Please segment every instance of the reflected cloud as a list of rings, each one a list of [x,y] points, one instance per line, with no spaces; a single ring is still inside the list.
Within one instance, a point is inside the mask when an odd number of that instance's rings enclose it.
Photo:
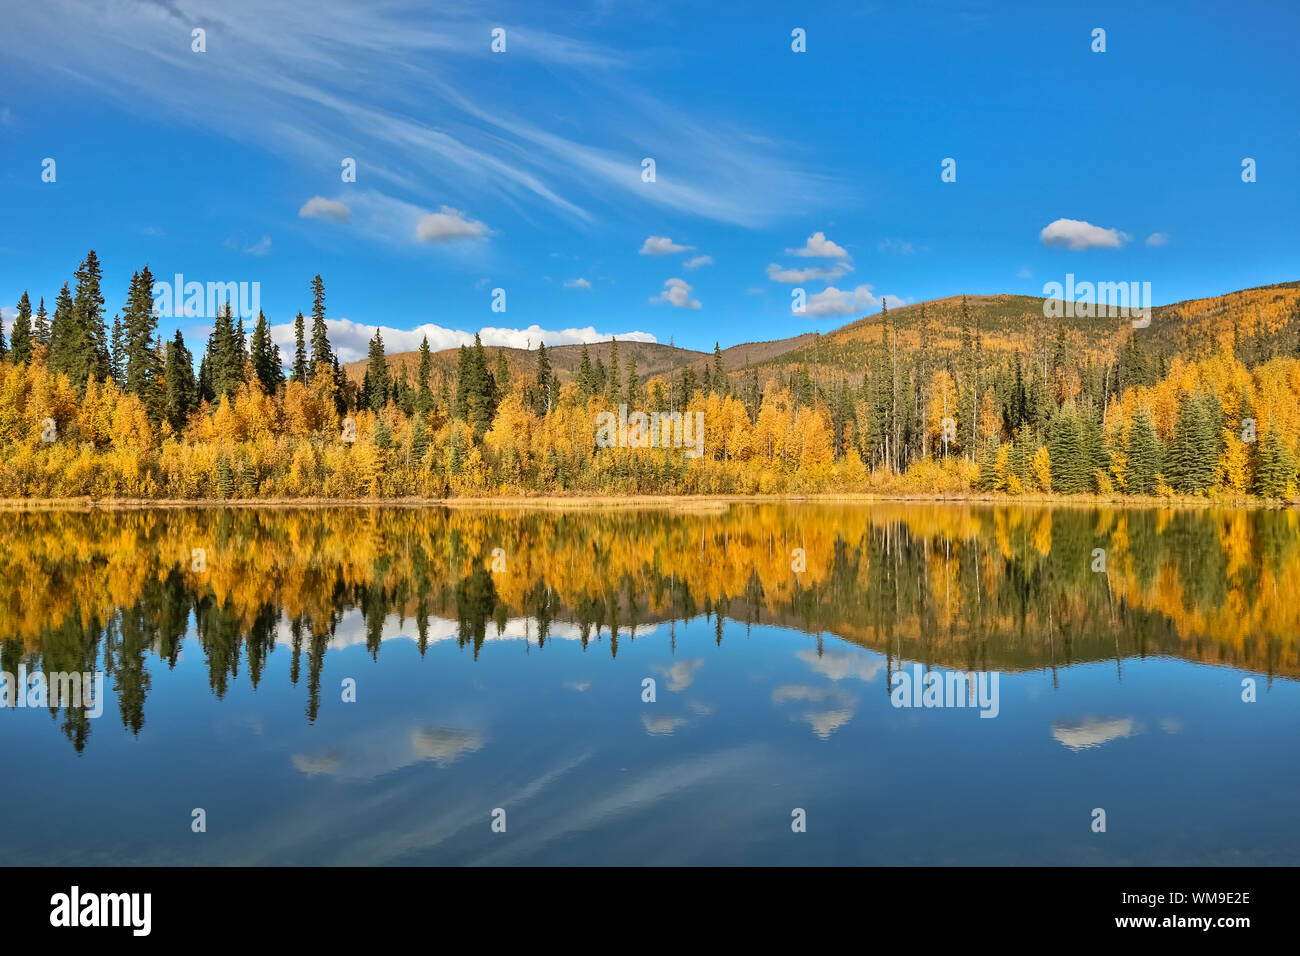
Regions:
[[[455,728],[424,727],[407,732],[391,728],[347,737],[336,746],[318,755],[293,754],[290,760],[295,769],[310,776],[329,775],[348,780],[370,780],[422,761],[430,761],[440,768],[446,768],[467,754],[481,750],[488,740],[480,731]]]
[[[1132,718],[1085,718],[1075,721],[1055,721],[1053,725],[1052,736],[1070,750],[1079,750],[1092,748],[1116,739],[1126,738],[1137,733],[1137,728]]]
[[[678,716],[659,716],[643,715],[641,719],[648,733],[655,735],[671,735],[680,726],[687,723],[687,718]]]
[[[693,683],[696,671],[702,666],[703,661],[700,657],[676,662],[669,668],[661,668],[657,671],[668,679],[667,690],[675,692],[679,692],[686,689]]]
[[[412,732],[411,743],[414,750],[419,756],[432,761],[441,768],[448,766],[465,754],[477,751],[485,744],[485,738],[477,732],[442,728],[427,728]]]
[[[291,757],[291,761],[294,768],[309,776],[324,775],[332,775],[338,773],[342,766],[343,757],[340,752],[331,750],[318,756],[312,756],[296,754]]]
[[[874,680],[884,666],[885,660],[881,657],[853,651],[824,651],[819,655],[814,649],[804,649],[796,652],[796,657],[807,664],[816,672],[834,681],[852,677],[867,682]]]
[[[565,688],[573,690],[580,693],[585,692],[591,685],[590,681],[575,682],[569,681],[564,684]]]
[[[777,706],[792,702],[830,703],[836,705],[826,710],[807,710],[797,718],[809,724],[818,738],[827,739],[836,730],[848,723],[856,713],[856,698],[837,687],[824,688],[810,685],[791,684],[778,686],[772,693],[772,703]]]

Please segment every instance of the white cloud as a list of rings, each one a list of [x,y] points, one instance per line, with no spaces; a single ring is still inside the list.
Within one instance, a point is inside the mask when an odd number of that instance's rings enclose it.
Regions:
[[[675,254],[691,250],[695,247],[676,244],[669,237],[648,236],[638,253],[642,255],[661,256]]]
[[[1165,246],[1168,242],[1168,233],[1156,232],[1147,237],[1146,241],[1146,245],[1156,247]]]
[[[665,289],[658,295],[648,300],[652,303],[666,302],[676,307],[692,309],[702,308],[700,302],[690,297],[692,287],[680,278],[671,278],[665,282]]]
[[[605,342],[615,335],[620,341],[657,342],[653,334],[637,331],[610,333],[598,331],[593,327],[547,330],[535,324],[521,329],[488,327],[478,330],[484,347],[534,348],[543,342],[548,346]],[[431,350],[435,351],[473,344],[475,332],[450,329],[430,323],[408,329],[379,326],[387,354],[418,350],[423,337],[427,336]],[[376,326],[343,319],[326,319],[329,338],[341,361],[352,361],[366,357]],[[279,345],[286,362],[293,360],[294,331],[292,322],[271,326],[273,340]]]
[[[439,213],[428,213],[420,218],[416,226],[416,237],[417,241],[434,243],[470,238],[477,238],[487,235],[490,230],[481,222],[467,219],[462,212],[444,205]]]
[[[351,218],[351,210],[348,205],[340,201],[330,200],[320,196],[315,196],[308,200],[299,210],[298,215],[303,218],[318,218],[338,222],[349,222]]]
[[[1032,277],[1032,271],[1027,267],[1021,267],[1016,274],[1017,278],[1027,279]]]
[[[684,268],[692,270],[699,267],[713,264],[714,261],[710,255],[700,255],[687,260],[684,264]]]
[[[1103,228],[1084,221],[1060,218],[1042,229],[1040,236],[1044,246],[1063,246],[1071,250],[1081,250],[1093,248],[1119,248],[1131,239],[1130,236],[1114,228]]]
[[[272,241],[269,236],[263,236],[261,239],[244,249],[244,252],[256,256],[262,256],[266,255],[271,251]]]
[[[586,279],[580,277],[575,279],[564,281],[564,288],[572,288],[590,290],[592,287],[591,283]]]
[[[808,238],[804,247],[797,249],[786,249],[787,254],[795,255],[803,257],[830,258],[847,258],[848,254],[846,250],[834,242],[827,239],[824,232],[818,231]]]
[[[867,313],[880,306],[882,300],[874,296],[871,285],[860,285],[851,290],[840,290],[832,286],[807,298],[804,313],[792,313],[806,317],[836,316]],[[886,294],[883,301],[893,308],[907,304],[900,297]]]
[[[17,313],[16,308],[7,306],[0,306],[0,322],[4,323],[5,328],[10,328],[12,322],[16,320]]]
[[[787,269],[775,263],[771,264],[767,267],[767,276],[773,281],[792,284],[796,284],[812,281],[833,281],[852,271],[852,267],[846,263],[840,262],[830,266],[822,267],[809,267],[805,269]]]

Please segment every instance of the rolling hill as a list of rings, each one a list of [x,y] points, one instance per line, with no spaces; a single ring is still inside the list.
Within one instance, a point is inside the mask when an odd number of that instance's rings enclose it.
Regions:
[[[1074,354],[1114,351],[1131,336],[1151,350],[1169,354],[1180,348],[1204,349],[1212,343],[1227,345],[1253,338],[1275,340],[1300,328],[1300,280],[1154,307],[1149,327],[1137,329],[1125,318],[1044,317],[1044,298],[1010,294],[967,296],[967,306],[982,335],[983,347],[993,353],[1019,350],[1026,353],[1051,346],[1059,320]],[[780,340],[737,344],[722,350],[724,369],[733,374],[755,366],[775,372],[805,363],[860,372],[882,340],[881,313],[859,318],[826,334],[804,333]],[[944,355],[961,349],[961,294],[891,309],[902,349],[920,348],[922,308],[931,327],[931,349]],[[621,364],[634,357],[641,378],[673,373],[691,364],[698,370],[713,363],[713,354],[656,343],[618,342]],[[551,364],[562,382],[570,379],[579,365],[582,345],[564,345],[548,349]],[[531,372],[535,367],[535,351],[488,346],[488,361],[494,365],[502,352],[513,374]],[[390,371],[415,381],[420,353],[404,352],[387,356]],[[432,354],[436,373],[455,375],[459,349],[447,349]],[[347,376],[358,383],[365,374],[365,360],[345,364]],[[608,344],[589,345],[592,360],[608,358]]]

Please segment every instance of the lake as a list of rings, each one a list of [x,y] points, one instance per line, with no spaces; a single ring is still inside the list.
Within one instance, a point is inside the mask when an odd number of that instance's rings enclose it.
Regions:
[[[929,503],[686,503],[662,507],[352,507],[14,511],[0,512],[0,668],[6,676],[0,720],[8,827],[0,864],[1300,864],[1300,520],[1294,510],[1154,510]],[[68,675],[85,675],[85,697],[72,699]]]

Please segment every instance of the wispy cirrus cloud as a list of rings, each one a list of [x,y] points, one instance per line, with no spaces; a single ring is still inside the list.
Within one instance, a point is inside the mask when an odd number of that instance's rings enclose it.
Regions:
[[[767,276],[773,281],[791,284],[797,284],[812,281],[833,281],[852,271],[852,266],[842,261],[829,266],[819,266],[800,269],[789,269],[774,263],[767,266]]]
[[[69,81],[132,112],[258,145],[323,177],[336,176],[343,157],[356,159],[358,183],[427,209],[476,208],[489,196],[532,216],[545,212],[591,223],[603,213],[655,206],[711,220],[753,226],[828,202],[830,181],[783,157],[798,151],[697,111],[696,105],[667,103],[639,70],[636,56],[537,25],[537,11],[517,2],[493,10],[491,22],[470,5],[395,0],[381,5],[358,5],[346,0],[318,0],[306,21],[297,9],[256,0],[140,2],[135,0],[48,0],[7,10],[0,51],[5,60],[37,66],[57,81]],[[563,125],[533,123],[530,116],[565,114],[573,107],[566,88],[580,83],[589,101],[580,132],[562,133]],[[508,53],[489,53],[490,30],[499,23],[508,23]],[[193,28],[206,30],[206,53],[192,52],[189,38]],[[658,162],[655,182],[642,181],[641,160],[648,155]],[[529,82],[541,76],[561,76],[561,83]],[[511,81],[500,81],[502,63],[509,63]]]

